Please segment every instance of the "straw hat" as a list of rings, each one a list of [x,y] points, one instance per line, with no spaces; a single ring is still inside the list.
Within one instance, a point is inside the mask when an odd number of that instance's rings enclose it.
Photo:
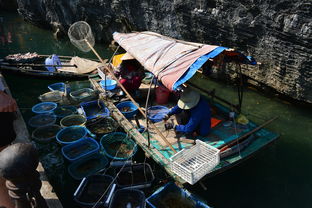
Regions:
[[[179,108],[187,110],[192,108],[196,106],[198,103],[200,99],[200,95],[199,93],[188,88],[185,88],[180,97],[177,104]]]
[[[135,58],[128,53],[125,53],[121,58],[121,60],[131,60]]]

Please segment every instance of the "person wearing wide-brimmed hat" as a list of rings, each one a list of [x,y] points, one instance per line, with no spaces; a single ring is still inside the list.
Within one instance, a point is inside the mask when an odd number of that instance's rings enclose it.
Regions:
[[[176,106],[172,108],[169,112],[165,117],[165,120],[169,119],[170,116],[175,114],[179,115],[180,114],[184,114],[183,118],[177,120],[179,124],[173,127],[176,132],[187,135],[193,135],[194,132],[198,135],[205,136],[209,133],[210,129],[211,117],[210,107],[207,101],[202,97],[201,97],[199,93],[188,88],[185,88],[180,97]]]

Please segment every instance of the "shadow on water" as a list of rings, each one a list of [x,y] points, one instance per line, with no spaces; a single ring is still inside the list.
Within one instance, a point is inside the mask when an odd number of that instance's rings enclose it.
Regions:
[[[266,128],[281,134],[279,140],[271,146],[261,151],[253,157],[236,167],[212,178],[207,179],[203,182],[209,190],[205,191],[197,184],[189,189],[204,199],[213,207],[311,207],[312,201],[311,197],[312,191],[312,108],[292,105],[277,98],[246,89],[243,106],[243,113],[259,124],[275,116],[280,118]],[[12,43],[0,43],[0,58],[10,53],[35,51],[41,54],[49,54],[54,53],[62,55],[76,55],[95,58],[92,53],[82,53],[72,46],[68,40],[55,40],[51,32],[37,28],[24,22],[17,14],[0,13],[4,20],[0,35],[6,34],[9,30],[12,35]],[[47,85],[56,81],[13,76],[7,74],[6,79],[24,115],[26,120],[32,115],[30,108],[39,101],[35,98],[48,90]],[[231,86],[211,81],[210,88],[216,88],[218,96],[237,102],[235,89]],[[71,191],[63,191],[60,197],[66,207],[71,207],[71,192],[77,184],[65,173],[62,179],[52,179],[51,183],[57,186],[60,185],[58,180],[67,180],[73,187],[66,187]],[[109,53],[107,48],[96,45],[97,49],[103,57],[107,58]]]

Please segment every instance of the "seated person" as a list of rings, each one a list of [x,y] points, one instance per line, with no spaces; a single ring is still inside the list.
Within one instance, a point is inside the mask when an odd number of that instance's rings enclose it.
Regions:
[[[211,116],[210,107],[208,103],[204,98],[200,96],[200,94],[188,88],[185,88],[180,97],[176,106],[172,108],[169,112],[165,117],[165,120],[168,120],[171,115],[177,114],[177,121],[179,125],[173,126],[176,133],[182,134],[186,136],[196,136],[198,135],[203,136],[207,136],[210,130],[211,120]],[[166,129],[171,128],[167,126]],[[170,127],[170,123],[169,124]]]
[[[118,71],[115,71],[115,73],[116,77],[120,77],[120,82],[125,88],[129,93],[132,93],[139,89],[141,82],[145,75],[142,67],[139,62],[134,59],[130,59],[132,60],[123,60],[118,69]]]

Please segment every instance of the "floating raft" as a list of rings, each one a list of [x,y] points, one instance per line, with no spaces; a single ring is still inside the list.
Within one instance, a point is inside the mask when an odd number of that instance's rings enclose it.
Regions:
[[[149,130],[150,134],[150,139],[151,143],[149,148],[148,143],[147,134],[141,134],[130,121],[126,119],[122,113],[118,109],[109,99],[105,99],[100,93],[100,98],[110,110],[111,115],[136,142],[142,148],[146,155],[162,166],[168,173],[175,180],[182,185],[187,182],[172,172],[170,165],[170,157],[174,155],[174,153],[160,138],[152,129]],[[265,147],[277,139],[280,136],[263,128],[254,133],[257,138],[241,151],[240,154],[235,154],[231,156],[221,159],[219,164],[209,173],[205,177],[213,176],[226,170],[238,164],[248,158],[261,149]],[[233,141],[256,128],[256,124],[250,121],[247,125],[241,126],[237,125],[236,129],[223,125],[224,121],[217,125],[213,128],[207,137],[203,137],[197,138],[217,148],[229,142]],[[172,134],[164,135],[177,152],[185,148],[192,146],[192,144],[185,142],[177,142],[177,139]],[[218,109],[219,112],[227,116],[230,110],[217,103],[213,106]],[[164,128],[164,122],[155,123],[161,132],[166,132]],[[101,92],[104,92],[96,81],[90,80],[94,87]],[[144,119],[142,122],[146,122]]]

